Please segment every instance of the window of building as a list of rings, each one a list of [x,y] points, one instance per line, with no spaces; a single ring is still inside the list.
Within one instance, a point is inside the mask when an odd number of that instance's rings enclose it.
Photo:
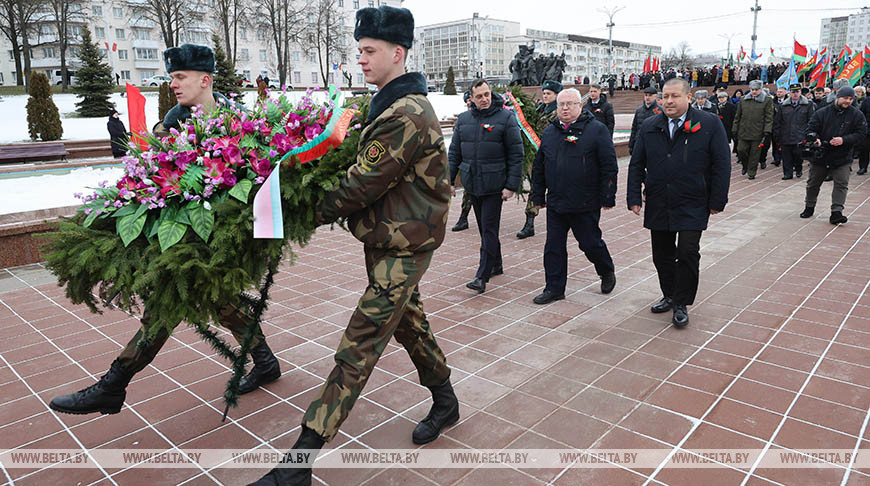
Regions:
[[[155,71],[151,70],[142,70],[144,71],[139,71],[141,76],[141,80],[143,81],[147,78],[153,77],[155,75]]]
[[[157,54],[157,49],[149,48],[136,48],[134,49],[136,60],[154,60],[158,59]]]
[[[244,61],[248,61],[249,59],[249,52],[247,48],[243,48],[240,50],[240,54],[239,56],[240,60]]]
[[[123,16],[123,11],[122,7],[113,7],[113,16],[116,18],[122,18]]]
[[[130,71],[128,70],[121,70],[120,73],[120,78],[123,80],[130,80]]]
[[[104,39],[105,37],[105,28],[103,27],[95,27],[95,34],[96,38],[100,39]]]
[[[360,85],[364,84],[364,77],[363,73],[357,73],[356,78],[356,82],[359,86]]]
[[[294,71],[293,76],[293,82],[298,85],[301,84],[301,72],[297,71]]]
[[[259,55],[260,61],[264,61],[263,62],[267,61],[267,51],[264,49],[260,49],[259,51]]]
[[[124,29],[115,29],[115,35],[116,39],[120,40],[124,40],[125,38],[125,33]]]
[[[128,51],[126,50],[119,50],[117,51],[119,60],[127,60],[128,58]]]
[[[92,10],[93,16],[98,17],[102,17],[102,6],[97,5],[93,6],[92,5]]]
[[[108,51],[108,50],[101,47],[102,48],[98,48],[98,52],[101,57],[107,57]]]
[[[318,82],[318,73],[313,71],[311,74],[312,83],[315,84],[319,83]]]
[[[80,47],[72,46],[68,48],[68,52],[69,56],[75,58],[79,57],[80,51]]]
[[[344,6],[344,0],[338,0],[338,6],[341,8],[345,7]]]
[[[44,47],[42,48],[43,58],[54,58],[55,56],[55,51],[53,47]]]
[[[239,37],[244,40],[247,40],[247,31],[246,27],[240,27],[239,30]]]
[[[132,29],[133,38],[137,40],[150,40],[150,29],[136,29]]]
[[[10,61],[14,61],[15,57],[14,55],[14,51],[12,50],[8,50],[9,59]]]
[[[370,8],[374,8],[375,4],[374,6],[374,0],[368,0],[368,5]]]
[[[353,3],[353,8],[355,9],[359,9],[359,0],[354,0]]]
[[[301,57],[300,58],[301,54],[299,51],[294,51],[292,54],[292,60],[297,62],[300,61]]]
[[[314,63],[318,62],[317,61],[317,54],[314,52],[310,52],[308,58],[309,58],[309,62]]]
[[[265,29],[262,28],[258,28],[257,33],[257,40],[261,41],[265,40]]]

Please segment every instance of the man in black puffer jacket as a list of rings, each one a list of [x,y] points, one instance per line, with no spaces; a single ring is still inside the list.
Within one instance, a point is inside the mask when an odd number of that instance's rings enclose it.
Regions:
[[[837,91],[836,98],[833,103],[817,110],[810,121],[807,130],[807,140],[817,139],[817,144],[828,143],[824,147],[823,158],[810,160],[810,174],[807,182],[805,210],[800,214],[800,218],[808,218],[813,215],[820,187],[826,176],[831,176],[834,183],[832,194],[831,215],[829,220],[831,224],[847,223],[847,217],[842,214],[847,193],[851,169],[852,148],[866,137],[867,125],[864,115],[852,105],[855,93],[852,87],[844,86]]]
[[[567,279],[568,256],[566,246],[568,230],[572,231],[587,259],[592,263],[601,279],[601,290],[605,295],[612,291],[616,282],[613,262],[606,245],[602,238],[599,223],[602,208],[609,209],[615,206],[618,167],[612,139],[607,128],[589,113],[582,110],[580,93],[572,88],[561,92],[558,97],[558,117],[542,134],[541,145],[535,157],[532,179],[533,185],[532,196],[535,206],[547,208],[547,237],[544,252],[544,261],[546,284],[544,291],[533,299],[536,304],[545,304],[564,298]]]
[[[481,293],[485,290],[485,285],[491,276],[502,274],[502,256],[498,237],[502,203],[513,196],[521,184],[524,150],[519,126],[512,111],[503,109],[503,99],[497,94],[492,93],[488,84],[484,79],[479,79],[471,87],[472,109],[461,114],[456,122],[448,155],[451,184],[455,184],[456,175],[461,169],[461,183],[470,196],[481,239],[480,262],[475,278],[465,286]]]

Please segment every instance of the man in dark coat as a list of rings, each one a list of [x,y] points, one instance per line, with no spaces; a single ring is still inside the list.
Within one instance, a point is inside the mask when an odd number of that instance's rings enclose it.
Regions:
[[[636,111],[634,115],[629,142],[629,152],[631,155],[636,139],[637,131],[646,119],[653,115],[661,113],[661,109],[657,102],[657,92],[654,88],[648,87],[643,89],[643,103]]]
[[[718,116],[718,108],[717,104],[712,103],[708,98],[708,90],[697,90],[694,95],[695,99],[695,103],[692,103],[692,108],[711,113]]]
[[[726,136],[729,143],[733,140],[732,131],[733,122],[736,111],[736,107],[733,102],[731,102],[730,97],[727,92],[723,90],[718,92],[717,96],[718,104],[717,110],[719,119],[721,120],[726,132]]]
[[[802,177],[802,163],[800,142],[805,140],[807,126],[815,110],[815,104],[806,99],[800,92],[801,88],[800,84],[792,84],[789,89],[789,95],[783,102],[781,106],[775,113],[773,129],[774,137],[781,149],[783,174],[782,180],[790,180],[795,176]]]
[[[595,118],[606,126],[612,137],[615,125],[614,116],[614,110],[612,105],[601,92],[601,86],[597,84],[591,84],[588,94],[588,99],[583,106],[583,110],[591,113]]]
[[[568,256],[566,246],[568,230],[572,231],[580,246],[601,279],[601,291],[605,294],[612,292],[616,282],[613,262],[602,236],[599,224],[601,209],[611,209],[615,204],[618,167],[612,139],[605,127],[587,112],[582,111],[581,94],[571,87],[558,95],[558,119],[543,131],[540,147],[534,160],[532,197],[536,206],[547,207],[547,238],[544,251],[544,261],[546,284],[544,291],[533,299],[536,304],[545,304],[564,298],[567,276]]]
[[[107,126],[110,136],[111,150],[114,158],[118,158],[122,157],[126,154],[128,139],[126,128],[121,120],[117,110],[112,110],[108,121]]]
[[[864,115],[852,105],[854,94],[854,89],[846,85],[837,91],[835,102],[817,110],[811,118],[807,128],[807,141],[816,139],[816,144],[820,146],[824,144],[823,157],[810,160],[810,173],[807,181],[805,210],[801,213],[800,218],[808,218],[813,215],[820,187],[825,178],[830,176],[834,183],[832,194],[831,215],[829,220],[831,224],[847,223],[847,217],[842,214],[848,189],[851,168],[853,146],[863,140],[867,133],[867,124]]]
[[[450,182],[454,183],[457,174],[461,169],[461,179],[464,190],[469,193],[481,238],[480,261],[475,278],[465,286],[482,294],[489,277],[503,273],[501,248],[498,236],[502,203],[512,197],[521,184],[524,150],[519,127],[511,111],[503,109],[503,99],[497,94],[492,93],[486,80],[478,79],[471,87],[472,110],[462,113],[457,120],[449,151]]]
[[[663,298],[650,309],[656,314],[673,309],[672,323],[678,327],[685,327],[689,321],[686,306],[693,304],[698,287],[701,233],[707,228],[709,215],[723,211],[727,202],[730,179],[730,154],[724,128],[715,115],[689,108],[689,85],[684,79],[676,78],[667,82],[663,88],[662,114],[651,117],[641,127],[629,167],[627,195],[627,203],[630,210],[639,216],[645,198],[644,227],[651,230],[652,258],[657,271]]]
[[[866,175],[868,168],[868,163],[870,163],[870,134],[855,148],[858,152],[858,158],[859,170],[857,171],[857,175]],[[860,105],[859,109],[865,117],[865,118],[870,126],[870,96],[865,96]]]

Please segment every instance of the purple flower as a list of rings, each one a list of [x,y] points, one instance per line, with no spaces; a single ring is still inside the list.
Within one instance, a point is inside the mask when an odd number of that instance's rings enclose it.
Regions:
[[[236,146],[229,146],[222,151],[222,155],[224,160],[229,164],[238,165],[242,163],[242,155],[240,149]]]
[[[305,136],[308,140],[312,140],[323,132],[323,127],[318,125],[314,125],[306,127],[305,132]]]

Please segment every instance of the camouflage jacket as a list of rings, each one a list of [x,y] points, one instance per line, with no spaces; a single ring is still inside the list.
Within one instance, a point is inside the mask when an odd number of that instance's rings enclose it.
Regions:
[[[178,129],[181,123],[189,119],[192,115],[192,111],[190,107],[179,104],[176,104],[173,108],[168,111],[163,120],[157,122],[152,128],[152,133],[159,138],[170,136],[169,130],[173,128]],[[228,104],[233,103],[220,93],[214,91],[213,95],[216,103],[219,104],[223,102]],[[235,106],[241,106],[235,103]]]
[[[330,223],[341,217],[348,217],[348,226],[353,235],[368,247],[399,252],[422,252],[435,250],[444,240],[450,196],[446,151],[438,118],[426,97],[427,89],[425,77],[418,73],[407,73],[391,81],[372,99],[366,125],[362,132],[354,165],[349,168],[346,178],[317,205],[316,218],[318,223]]]
[[[535,128],[536,133],[540,138],[542,135],[544,130],[551,124],[553,120],[557,118],[556,102],[554,101],[549,104],[540,103],[536,109],[539,114],[537,125]]]

